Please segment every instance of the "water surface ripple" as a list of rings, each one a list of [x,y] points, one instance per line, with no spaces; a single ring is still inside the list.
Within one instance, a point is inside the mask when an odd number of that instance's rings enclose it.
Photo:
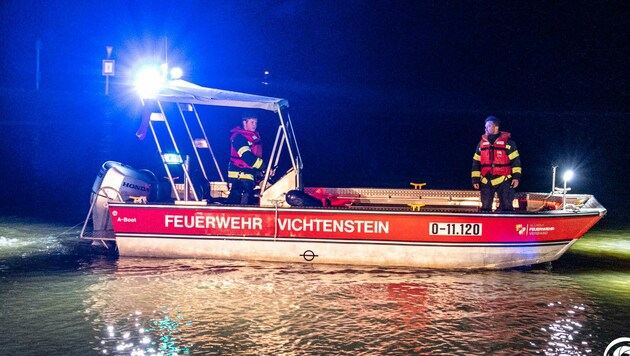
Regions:
[[[207,260],[176,260],[105,257],[88,253],[76,243],[76,231],[67,233],[67,226],[14,223],[0,227],[0,294],[3,304],[0,314],[0,354],[36,355],[45,354],[185,355],[268,354],[298,355],[315,354],[360,355],[400,354],[487,354],[578,355],[601,354],[608,343],[617,337],[628,336],[625,320],[629,318],[630,269],[619,265],[624,260],[618,260],[609,268],[604,264],[607,258],[577,253],[567,255],[550,269],[541,267],[503,271],[441,271],[409,269]],[[627,234],[616,237],[623,244]]]

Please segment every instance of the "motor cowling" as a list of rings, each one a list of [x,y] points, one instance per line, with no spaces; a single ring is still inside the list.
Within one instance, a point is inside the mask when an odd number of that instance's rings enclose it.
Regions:
[[[137,169],[119,162],[111,161],[107,161],[102,166],[98,174],[92,187],[91,202],[93,205],[93,210],[92,214],[94,231],[108,230],[112,229],[108,208],[109,201],[135,202],[145,202],[155,200],[157,184],[157,180],[155,176],[151,171],[144,169]]]

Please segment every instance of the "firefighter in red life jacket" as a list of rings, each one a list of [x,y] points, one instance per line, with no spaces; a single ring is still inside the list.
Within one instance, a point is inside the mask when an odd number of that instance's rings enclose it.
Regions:
[[[256,178],[260,176],[263,163],[262,156],[262,148],[260,134],[256,131],[258,118],[255,113],[247,112],[242,115],[242,127],[236,127],[231,130],[231,148],[230,161],[228,169],[228,182],[232,184],[227,201],[228,204],[236,204],[247,205],[253,203],[253,193],[256,182]]]
[[[510,137],[510,133],[499,131],[500,121],[497,117],[489,116],[485,121],[485,131],[473,157],[471,177],[473,187],[480,190],[480,195],[482,204],[481,211],[491,211],[495,193],[499,196],[499,210],[504,211],[513,211],[514,190],[519,184],[522,172],[520,158],[515,142]]]

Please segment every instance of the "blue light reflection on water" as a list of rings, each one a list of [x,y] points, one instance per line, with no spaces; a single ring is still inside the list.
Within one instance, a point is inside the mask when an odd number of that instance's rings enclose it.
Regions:
[[[0,294],[4,303],[0,317],[0,349],[2,354],[34,354],[53,353],[76,354],[275,354],[334,353],[338,354],[429,353],[459,353],[600,354],[610,341],[627,333],[626,321],[630,316],[630,269],[621,249],[630,242],[629,230],[596,230],[586,236],[550,270],[543,268],[484,272],[440,271],[226,261],[115,259],[91,254],[77,242],[78,228],[46,223],[4,219],[0,225]],[[603,248],[613,245],[617,251],[613,255]]]

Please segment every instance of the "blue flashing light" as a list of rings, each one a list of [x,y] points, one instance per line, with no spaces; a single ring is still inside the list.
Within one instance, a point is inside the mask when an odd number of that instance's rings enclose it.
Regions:
[[[136,90],[142,98],[154,98],[157,94],[160,88],[165,82],[165,78],[162,74],[157,68],[153,67],[144,67],[138,71],[138,74],[136,75],[134,83]]]

